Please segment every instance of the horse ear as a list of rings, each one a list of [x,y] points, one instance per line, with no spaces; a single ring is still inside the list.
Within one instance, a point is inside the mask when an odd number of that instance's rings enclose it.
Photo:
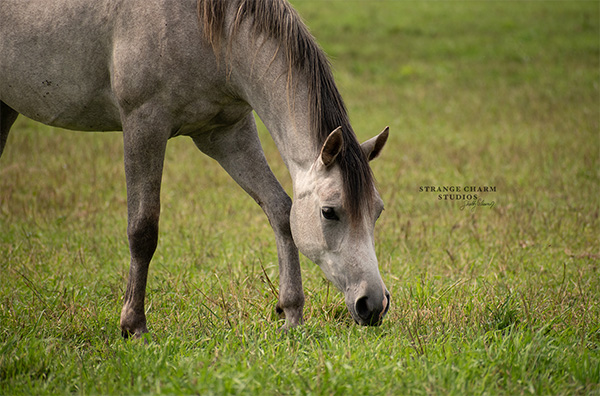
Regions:
[[[386,127],[381,133],[374,137],[368,140],[361,144],[362,150],[368,161],[370,161],[378,157],[386,143],[389,135],[389,127]]]
[[[332,131],[329,135],[323,145],[321,150],[320,157],[323,164],[328,167],[334,162],[337,156],[340,152],[342,148],[343,144],[343,139],[341,126]]]

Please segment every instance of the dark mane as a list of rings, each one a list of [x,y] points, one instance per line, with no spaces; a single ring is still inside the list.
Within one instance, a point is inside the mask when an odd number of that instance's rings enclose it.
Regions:
[[[250,17],[256,33],[267,35],[277,41],[284,50],[290,69],[301,72],[308,78],[309,96],[312,123],[311,131],[315,136],[316,149],[320,150],[321,146],[331,131],[341,125],[343,133],[344,146],[337,159],[344,181],[345,207],[352,219],[358,219],[363,208],[372,208],[374,183],[373,175],[349,121],[346,108],[335,83],[329,62],[326,55],[318,45],[297,13],[286,0],[198,0],[198,16],[205,37],[212,45],[216,52],[221,49],[221,39],[225,36],[233,37],[241,23]],[[225,32],[227,10],[236,14],[230,32]]]

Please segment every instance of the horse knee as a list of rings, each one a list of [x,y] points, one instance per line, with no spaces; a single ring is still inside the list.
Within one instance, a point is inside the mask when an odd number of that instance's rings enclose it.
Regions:
[[[290,223],[290,214],[292,205],[292,201],[286,193],[276,203],[269,208],[265,208],[268,217],[272,227],[277,234],[290,238],[292,237]]]
[[[149,262],[153,255],[156,249],[158,240],[158,216],[140,216],[129,220],[127,232],[132,259],[137,259],[145,262]]]

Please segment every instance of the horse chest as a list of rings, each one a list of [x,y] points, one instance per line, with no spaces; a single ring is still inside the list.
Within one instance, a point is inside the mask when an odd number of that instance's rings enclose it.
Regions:
[[[252,109],[247,103],[237,101],[224,104],[205,104],[202,106],[197,106],[193,107],[194,111],[189,109],[181,113],[183,115],[190,115],[185,120],[181,120],[180,125],[173,135],[195,136],[222,128],[234,125],[246,117]]]

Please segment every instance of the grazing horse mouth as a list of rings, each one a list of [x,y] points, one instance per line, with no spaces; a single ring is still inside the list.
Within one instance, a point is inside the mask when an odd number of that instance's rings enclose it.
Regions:
[[[353,318],[357,324],[367,326],[381,326],[383,319],[389,310],[391,303],[391,298],[390,294],[386,289],[384,296],[384,298],[381,305],[376,304],[372,304],[373,298],[369,298],[368,296],[364,296],[357,299],[351,312]]]

